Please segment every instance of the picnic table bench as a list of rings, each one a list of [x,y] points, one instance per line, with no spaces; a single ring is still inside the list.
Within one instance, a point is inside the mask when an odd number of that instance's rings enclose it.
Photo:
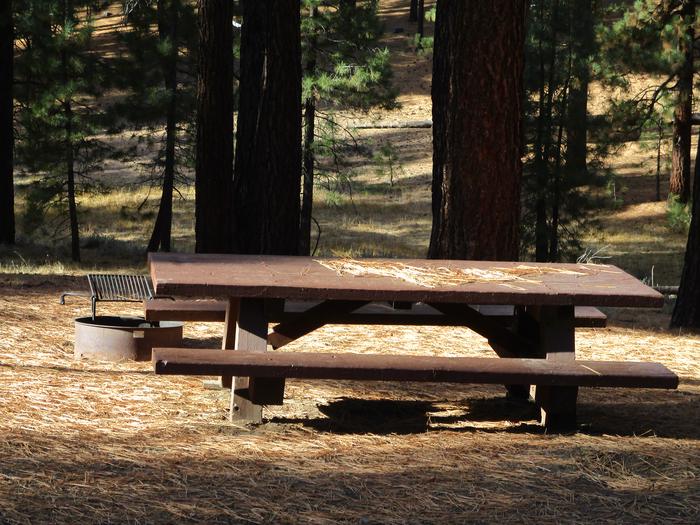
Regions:
[[[478,261],[313,259],[308,257],[231,255],[149,254],[151,275],[157,294],[186,298],[227,298],[224,302],[211,302],[180,310],[181,315],[201,315],[200,320],[221,320],[223,311],[224,333],[222,349],[234,351],[187,349],[154,349],[153,357],[156,374],[222,375],[223,385],[232,386],[231,417],[260,423],[263,405],[282,404],[285,378],[496,383],[506,385],[512,396],[527,397],[533,384],[533,398],[542,410],[542,422],[550,432],[576,428],[576,399],[579,386],[676,388],[678,377],[658,363],[579,361],[575,359],[575,329],[586,308],[601,306],[660,307],[664,297],[613,265],[553,264]],[[426,324],[467,326],[486,338],[499,358],[479,358],[340,353],[267,352],[267,344],[277,349],[326,324],[355,322],[390,324]],[[278,323],[270,333],[269,323]]]

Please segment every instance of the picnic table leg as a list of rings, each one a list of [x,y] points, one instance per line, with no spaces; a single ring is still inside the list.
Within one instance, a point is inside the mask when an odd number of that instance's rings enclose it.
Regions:
[[[514,330],[516,334],[528,340],[537,340],[538,336],[537,323],[527,313],[524,307],[516,306],[514,309]],[[507,392],[507,398],[525,402],[530,400],[531,389],[531,385],[505,385]],[[496,347],[489,341],[492,347],[500,357],[511,357],[505,354],[501,348]],[[523,353],[521,357],[533,357],[533,354]]]
[[[262,404],[281,404],[284,388],[284,379],[234,377],[230,409],[231,420],[245,420],[255,423],[262,423]],[[239,305],[234,350],[243,350],[249,352],[267,352],[268,323],[265,314],[263,299],[241,299]]]
[[[539,327],[539,349],[543,358],[550,360],[565,360],[569,361],[575,359],[575,339],[574,306],[541,306],[532,310]],[[567,432],[576,430],[576,403],[578,391],[578,387],[556,387],[539,385],[535,387],[534,398],[541,410],[541,422],[548,432]]]
[[[239,301],[237,298],[229,298],[226,311],[222,347],[223,350],[231,350],[235,349],[236,328],[238,319]],[[221,376],[221,388],[232,388],[232,376]]]

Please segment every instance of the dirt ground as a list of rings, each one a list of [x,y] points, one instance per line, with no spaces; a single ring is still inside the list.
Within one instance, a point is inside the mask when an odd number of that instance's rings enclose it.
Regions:
[[[661,361],[682,376],[679,390],[582,389],[579,399],[580,430],[574,435],[546,435],[538,425],[532,406],[507,402],[502,387],[289,380],[284,406],[266,409],[264,425],[251,429],[229,422],[227,392],[205,389],[200,378],[154,376],[149,363],[112,363],[74,359],[72,318],[89,313],[88,301],[75,299],[65,306],[56,304],[60,291],[83,287],[81,278],[5,275],[0,279],[0,523],[462,523],[466,522],[551,523],[697,523],[700,519],[700,361],[700,337],[659,330],[668,320],[662,312],[609,311],[614,320],[609,328],[580,330],[576,337],[580,357]],[[464,329],[329,326],[284,348],[308,351],[400,352],[433,355],[490,355],[485,341]],[[186,324],[186,345],[214,347],[220,345],[221,324]],[[116,308],[99,304],[100,313],[117,312]]]

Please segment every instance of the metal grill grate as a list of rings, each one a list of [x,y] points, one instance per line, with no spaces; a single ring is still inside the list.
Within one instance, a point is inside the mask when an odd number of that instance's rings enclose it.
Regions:
[[[65,296],[87,296],[91,297],[92,309],[92,318],[95,319],[96,315],[96,302],[100,301],[119,302],[140,302],[154,298],[154,296],[149,278],[142,275],[98,274],[88,274],[87,276],[90,289],[90,294],[82,292],[67,292],[62,294],[60,298],[60,303],[65,305]]]
[[[148,277],[140,275],[96,274],[88,274],[88,280],[92,294],[99,301],[127,301],[138,302],[153,298],[153,294]]]

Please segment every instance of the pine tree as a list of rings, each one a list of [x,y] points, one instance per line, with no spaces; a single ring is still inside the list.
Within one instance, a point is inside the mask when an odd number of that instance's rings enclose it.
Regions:
[[[433,173],[432,196],[433,223],[429,251],[430,258],[503,260],[517,260],[519,245],[518,230],[520,209],[522,92],[526,2],[518,0],[504,0],[488,2],[456,2],[448,0],[438,0],[435,29],[432,96],[433,106]]]
[[[572,15],[571,21],[572,71],[572,78],[569,89],[566,130],[566,166],[569,171],[586,172],[587,168],[588,120],[588,91],[590,79],[590,62],[595,50],[595,39],[594,30],[595,20],[593,6],[593,0],[573,0],[571,5]]]
[[[32,187],[28,197],[28,220],[39,221],[48,208],[55,207],[67,211],[71,243],[71,256],[74,261],[80,261],[80,241],[77,197],[84,188],[87,176],[101,169],[101,162],[108,148],[94,136],[101,128],[103,113],[95,102],[104,88],[100,58],[91,51],[92,22],[89,7],[97,7],[96,3],[73,0],[25,0],[18,3],[17,35],[23,43],[16,64],[18,77],[16,96],[19,103],[18,119],[21,135],[16,149],[19,162],[30,172],[42,174],[42,180]]]
[[[13,4],[11,0],[5,0],[0,6],[0,244],[14,244],[15,240],[14,182],[13,171],[14,131],[13,110],[14,105],[13,88],[14,35],[13,12]]]
[[[525,65],[526,105],[527,123],[526,136],[529,149],[524,169],[524,186],[523,243],[528,251],[533,244],[536,261],[557,261],[577,249],[580,230],[584,229],[595,201],[583,190],[588,186],[602,184],[605,177],[596,170],[596,158],[602,151],[595,152],[589,160],[587,138],[588,121],[587,108],[588,84],[590,77],[589,61],[593,58],[595,46],[591,39],[594,13],[586,10],[590,5],[590,0],[540,0],[532,3],[529,15]]]
[[[314,179],[317,168],[317,157],[338,155],[339,144],[337,139],[331,137],[331,129],[338,128],[334,117],[334,110],[340,108],[366,111],[373,107],[391,107],[395,100],[395,91],[391,84],[391,73],[388,50],[379,46],[382,29],[377,13],[377,1],[371,1],[355,6],[348,6],[345,0],[326,1],[316,0],[303,0],[305,15],[302,21],[303,85],[304,115],[303,173],[303,186],[300,228],[300,254],[309,255],[310,243]],[[322,111],[317,108],[320,103],[323,107]]]
[[[688,200],[690,185],[690,126],[692,103],[693,49],[696,44],[694,32],[695,10],[695,0],[640,0],[630,5],[613,6],[611,14],[619,19],[609,26],[601,26],[602,59],[599,65],[601,72],[600,78],[617,87],[623,87],[628,93],[630,77],[641,73],[658,76],[663,79],[655,86],[630,95],[625,99],[615,101],[616,112],[627,130],[639,133],[658,112],[658,106],[664,97],[675,93],[676,101],[673,129],[673,145],[670,193],[683,202]]]
[[[254,0],[243,0],[243,23],[241,39],[241,69],[239,110],[237,124],[233,195],[234,231],[234,249],[238,253],[297,254],[299,240],[299,202],[301,175],[301,73],[300,0],[282,0],[273,2]]]
[[[128,124],[139,130],[138,140],[158,144],[158,155],[147,167],[151,184],[161,184],[161,196],[154,228],[147,247],[148,251],[170,251],[173,197],[177,180],[185,181],[181,168],[189,161],[193,144],[196,79],[196,48],[197,42],[196,19],[193,6],[180,0],[159,0],[155,3],[138,2],[126,12],[126,21],[130,30],[122,34],[126,53],[119,69],[120,87],[128,93],[124,101],[112,107],[113,114],[128,118]]]
[[[682,58],[677,69],[677,89],[678,97],[674,115],[673,134],[672,166],[669,192],[677,196],[680,203],[687,203],[690,195],[691,147],[692,94],[693,90],[694,63],[694,44],[695,0],[682,0],[679,14],[682,32],[679,36],[678,43],[678,51]]]
[[[197,101],[196,197],[196,251],[202,253],[228,253],[232,250],[233,236],[232,228],[233,214],[231,208],[233,204],[233,44],[233,6],[231,0],[199,0],[199,57]],[[242,107],[244,113],[256,107]],[[249,143],[243,147],[252,147]]]
[[[682,327],[700,329],[700,278],[700,185],[696,182],[693,186],[692,213],[687,242],[683,269],[677,298],[672,315],[671,327]],[[700,181],[700,140],[695,160],[695,181]]]

